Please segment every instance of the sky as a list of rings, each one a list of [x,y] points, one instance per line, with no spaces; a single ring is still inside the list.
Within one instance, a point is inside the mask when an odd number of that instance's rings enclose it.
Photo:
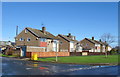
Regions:
[[[47,31],[55,35],[55,36],[59,34],[67,35],[69,33],[77,37],[75,38],[80,41],[81,40],[85,38],[92,38],[90,37],[94,36],[96,40],[99,40],[101,36],[105,33],[112,33],[110,34],[116,37],[118,36],[118,3],[116,2],[3,2],[2,5],[2,40],[5,41],[9,41],[7,40],[14,41],[14,37],[16,36],[16,26],[18,26],[18,33],[19,33],[26,27],[30,27],[38,29],[41,29],[43,25],[42,24],[45,26]],[[113,46],[117,45],[117,42],[113,44]]]

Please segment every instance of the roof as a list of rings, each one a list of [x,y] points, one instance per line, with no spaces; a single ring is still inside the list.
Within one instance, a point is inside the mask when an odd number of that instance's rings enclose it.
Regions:
[[[100,44],[105,45],[109,45],[106,43],[101,41],[93,40],[99,43]]]
[[[0,45],[11,45],[12,42],[10,41],[0,41]]]
[[[31,33],[37,37],[38,37],[42,38],[40,37],[44,38],[55,39],[59,39],[56,37],[52,34],[46,31],[45,32],[44,34],[42,31],[42,30],[35,29],[27,27],[26,29],[31,32]]]
[[[84,38],[87,40],[91,42],[91,43],[104,45],[109,45],[106,43],[101,41],[89,39],[90,38]]]
[[[99,43],[94,40],[88,38],[84,38],[87,40],[91,42],[92,43],[96,44],[97,42],[97,44]]]
[[[74,40],[69,37],[65,36],[67,35],[58,34],[58,36],[60,36],[69,42],[71,41],[78,42],[77,40]]]

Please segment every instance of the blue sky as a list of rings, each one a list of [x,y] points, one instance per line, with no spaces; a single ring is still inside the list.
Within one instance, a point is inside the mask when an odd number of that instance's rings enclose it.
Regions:
[[[2,14],[3,12],[2,19],[2,39],[5,40],[9,40],[14,41],[14,38],[16,34],[16,25],[20,26],[19,27],[19,33],[26,27],[30,27],[38,29],[41,29],[42,25],[41,24],[43,23],[47,30],[48,31],[55,35],[60,34],[66,34],[71,33],[71,34],[76,36],[77,40],[81,40],[85,38],[85,37],[90,38],[93,36],[94,36],[96,40],[99,40],[100,36],[104,34],[105,33],[110,33],[115,36],[117,37],[118,35],[118,3],[112,2],[62,2],[39,2],[9,2],[5,3],[5,1],[2,6]],[[114,45],[116,44],[115,42]]]

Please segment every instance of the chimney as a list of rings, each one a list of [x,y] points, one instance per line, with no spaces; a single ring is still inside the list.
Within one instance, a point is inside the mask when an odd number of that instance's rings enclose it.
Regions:
[[[101,39],[98,40],[101,42]]]
[[[92,37],[92,40],[94,40],[94,37]]]
[[[46,27],[42,27],[42,32],[45,33],[46,29]]]
[[[106,41],[105,42],[106,44]]]
[[[69,38],[71,35],[71,33],[68,33]]]
[[[76,40],[76,37],[74,35],[74,40]]]

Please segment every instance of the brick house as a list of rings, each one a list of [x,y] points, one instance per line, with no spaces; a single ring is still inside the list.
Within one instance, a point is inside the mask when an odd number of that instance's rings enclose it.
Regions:
[[[22,47],[21,55],[24,56],[31,57],[34,53],[38,54],[38,57],[48,57],[55,56],[55,53],[59,51],[59,39],[52,34],[45,30],[47,29],[44,27],[42,27],[42,30],[35,29],[27,27],[28,28],[26,28],[20,33],[15,37],[15,41],[17,46]],[[68,55],[68,53],[65,53],[64,52],[63,57],[66,54]],[[57,56],[62,56],[62,55],[57,54],[59,55]],[[61,52],[60,54],[62,54]]]
[[[61,51],[66,52],[64,51],[69,52],[81,52],[82,50],[82,48],[79,43],[76,39],[74,35],[73,37],[70,32],[68,35],[67,35],[58,34],[57,38],[58,37],[60,41],[59,48],[60,48],[59,51]]]
[[[83,51],[87,51],[97,53],[106,53],[104,52],[108,51],[108,44],[106,42],[102,42],[100,39],[99,41],[94,39],[94,37],[91,38],[93,39],[85,38],[84,39],[80,41],[81,46],[83,47]]]

